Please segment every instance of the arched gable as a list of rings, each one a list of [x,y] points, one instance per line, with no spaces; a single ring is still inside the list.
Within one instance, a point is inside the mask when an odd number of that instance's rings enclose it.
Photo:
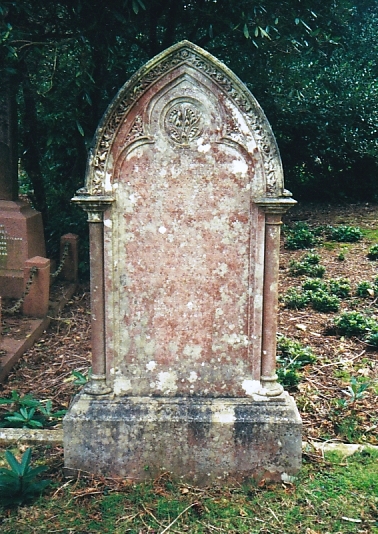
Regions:
[[[281,197],[283,193],[283,176],[282,165],[276,141],[267,118],[253,95],[232,71],[210,54],[199,47],[187,41],[182,41],[152,59],[138,71],[120,90],[106,112],[97,130],[89,159],[86,180],[86,190],[91,195],[101,195],[109,193],[112,189],[114,161],[127,146],[133,144],[153,142],[149,131],[153,109],[143,109],[146,93],[158,94],[176,83],[180,83],[186,78],[190,82],[192,77],[200,88],[209,94],[216,88],[217,95],[221,95],[224,108],[230,109],[228,116],[219,127],[218,138],[227,144],[237,144],[241,150],[249,150],[253,156],[256,170],[254,180],[258,182],[255,196]],[[162,109],[165,118],[162,126],[169,136],[176,136],[176,147],[181,145],[177,141],[186,135],[182,127],[175,131],[174,121],[178,114],[189,123],[189,141],[196,142],[200,139],[201,113],[195,97],[191,107],[190,94],[183,99],[176,98],[170,105],[169,109]]]

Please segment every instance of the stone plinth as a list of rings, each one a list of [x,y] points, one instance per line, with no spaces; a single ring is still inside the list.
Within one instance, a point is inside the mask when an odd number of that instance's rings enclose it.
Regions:
[[[23,271],[25,261],[36,256],[40,256],[44,257],[46,254],[43,230],[43,226],[41,214],[33,209],[30,205],[22,201],[14,201],[0,200],[0,294],[4,297],[8,297],[19,298],[23,291],[23,280],[24,276]]]
[[[89,161],[85,187],[73,199],[87,212],[90,231],[93,380],[74,403],[64,421],[66,469],[128,476],[140,480],[168,469],[175,476],[202,483],[209,480],[263,476],[278,480],[283,473],[293,474],[300,466],[301,444],[301,422],[293,401],[276,381],[276,347],[278,260],[281,215],[295,203],[284,189],[282,167],[276,142],[266,117],[250,92],[228,68],[202,49],[183,41],[148,62],[121,90],[99,124]]]
[[[250,477],[265,478],[278,481],[297,472],[301,464],[301,421],[293,399],[287,395],[278,400],[244,399],[226,398],[222,399],[129,397],[123,398],[114,398],[106,396],[94,398],[85,394],[77,398],[65,419],[64,430],[65,465],[72,470],[81,470],[92,472],[95,465],[97,472],[110,476],[120,476],[138,481],[156,477],[166,471],[176,478],[202,485],[231,479],[241,481]]]

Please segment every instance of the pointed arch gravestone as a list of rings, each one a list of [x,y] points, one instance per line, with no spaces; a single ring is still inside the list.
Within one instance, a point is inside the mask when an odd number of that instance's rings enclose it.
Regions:
[[[128,477],[138,480],[156,476],[163,470],[200,484],[222,479],[266,476],[278,480],[299,470],[301,459],[301,421],[293,400],[276,381],[276,349],[278,260],[281,217],[295,202],[283,187],[282,166],[276,142],[267,119],[251,93],[227,67],[202,49],[184,40],[151,60],[125,84],[109,107],[97,131],[88,165],[86,185],[74,199],[88,214],[90,233],[92,332],[92,379],[83,392],[76,397],[64,421],[65,465],[69,471],[79,470]]]

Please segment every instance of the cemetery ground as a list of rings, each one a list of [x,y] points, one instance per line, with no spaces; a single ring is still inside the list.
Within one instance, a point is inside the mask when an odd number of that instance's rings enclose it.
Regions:
[[[309,444],[304,450],[304,466],[298,478],[277,486],[262,480],[242,485],[234,484],[199,488],[172,482],[166,473],[149,484],[84,476],[75,481],[63,477],[63,452],[61,446],[34,446],[32,458],[33,465],[47,464],[48,470],[40,476],[52,481],[41,497],[24,506],[1,510],[0,515],[1,532],[8,533],[58,532],[84,534],[99,532],[146,534],[172,532],[209,533],[378,533],[378,452],[368,447],[350,457],[325,453],[312,447],[313,442],[327,443],[332,442],[378,445],[378,416],[376,405],[378,390],[378,327],[378,262],[368,257],[373,245],[378,244],[378,206],[373,204],[323,205],[307,205],[296,206],[285,218],[285,241],[291,235],[292,245],[301,241],[308,249],[287,249],[282,241],[280,264],[280,288],[278,353],[280,378],[295,399],[303,420],[303,439]],[[90,363],[90,340],[89,289],[84,284],[59,317],[54,319],[45,335],[23,357],[0,388],[0,398],[9,398],[13,389],[21,395],[29,394],[42,401],[51,400],[53,410],[65,409],[87,375]],[[8,328],[22,328],[13,318],[2,327],[5,336]],[[27,446],[14,444],[7,447],[18,456]],[[4,464],[4,447],[0,452],[0,463]],[[354,240],[358,233],[357,228],[362,231],[362,239]],[[2,415],[10,406],[0,406]]]

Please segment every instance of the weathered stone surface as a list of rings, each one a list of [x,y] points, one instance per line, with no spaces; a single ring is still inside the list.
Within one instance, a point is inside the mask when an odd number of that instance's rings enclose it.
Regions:
[[[274,478],[299,467],[300,449],[300,420],[293,402],[276,382],[275,365],[278,259],[280,217],[294,202],[283,188],[282,164],[270,125],[252,94],[228,68],[192,43],[182,42],[151,60],[120,91],[103,118],[96,135],[88,167],[86,187],[73,199],[88,212],[91,238],[91,267],[93,380],[86,392],[97,396],[111,391],[113,396],[95,400],[85,394],[76,400],[65,420],[67,468],[111,472],[110,457],[119,473],[137,478],[145,477],[143,466],[148,464],[155,473],[164,467],[181,477],[192,449],[196,449],[188,476],[196,480],[228,476],[239,478],[266,471]],[[219,469],[213,466],[215,460],[220,463]]]
[[[301,421],[292,398],[286,395],[281,401],[255,401],[231,398],[222,399],[176,398],[120,397],[112,398],[81,395],[74,404],[65,420],[64,431],[65,464],[70,470],[80,469],[91,473],[96,465],[96,470],[110,476],[119,476],[139,480],[157,476],[168,470],[174,477],[200,484],[232,479],[241,481],[249,477],[266,478],[277,480],[293,475],[301,466]]]
[[[22,201],[12,201],[0,200],[0,295],[7,297],[12,297],[16,298],[20,297],[23,291],[23,270],[25,262],[29,259],[36,256],[46,257],[46,252],[43,231],[42,216],[28,204]]]

